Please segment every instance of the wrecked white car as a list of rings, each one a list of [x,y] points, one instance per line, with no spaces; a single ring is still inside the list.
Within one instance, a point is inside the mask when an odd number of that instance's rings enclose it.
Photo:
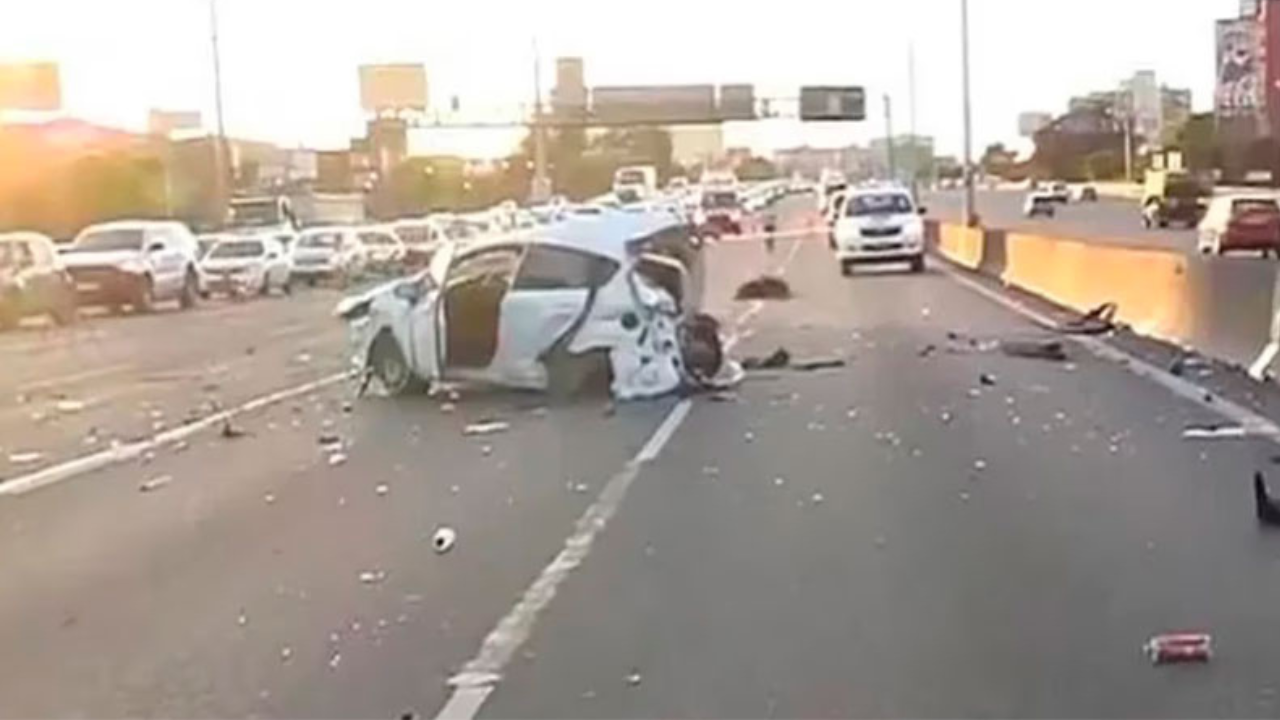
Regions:
[[[392,394],[443,381],[476,381],[568,395],[594,382],[607,383],[613,395],[623,400],[653,397],[711,381],[725,365],[715,320],[695,313],[701,299],[700,254],[688,225],[672,214],[660,211],[632,212],[617,210],[589,216],[576,216],[524,233],[485,240],[460,249],[453,243],[443,246],[425,271],[342,301],[335,312],[349,323],[355,365]]]

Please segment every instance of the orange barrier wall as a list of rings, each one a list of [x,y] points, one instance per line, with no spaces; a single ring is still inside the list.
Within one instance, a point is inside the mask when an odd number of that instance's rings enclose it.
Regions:
[[[1118,307],[1117,318],[1142,334],[1179,342],[1189,341],[1192,329],[1190,299],[1186,256],[1176,253],[1093,244],[1020,233],[1009,233],[1006,238],[1006,263],[1002,279],[1007,283],[1034,293],[1061,305],[1083,311],[1105,302],[1115,302]]]
[[[983,239],[983,230],[979,228],[972,228],[944,223],[939,227],[938,249],[943,255],[953,262],[970,269],[977,269],[982,259]]]

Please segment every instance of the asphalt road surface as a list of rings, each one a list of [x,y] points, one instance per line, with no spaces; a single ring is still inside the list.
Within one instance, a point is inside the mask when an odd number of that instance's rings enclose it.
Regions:
[[[1216,413],[1069,343],[1070,364],[1009,358],[989,351],[986,340],[1039,334],[1026,319],[934,267],[920,275],[870,269],[842,279],[821,239],[780,243],[772,256],[754,242],[724,242],[709,250],[708,296],[743,357],[786,347],[795,358],[842,355],[846,368],[754,372],[733,396],[623,404],[590,397],[548,406],[538,395],[467,390],[452,411],[436,397],[358,399],[346,383],[331,384],[236,419],[241,438],[205,431],[179,447],[0,500],[0,717],[432,717],[446,707],[464,717],[1273,716],[1280,711],[1280,535],[1261,532],[1254,521],[1248,481],[1276,449],[1266,440],[1182,441],[1187,423],[1220,421]],[[330,375],[341,367],[342,331],[327,314],[335,295],[317,291],[289,299],[208,307],[184,317],[106,318],[68,332],[27,331],[1,338],[5,454],[33,448],[55,463],[84,452],[85,423],[122,436],[151,431],[145,423],[182,416],[214,393],[223,407]],[[1154,668],[1139,650],[1150,635],[1181,629],[1213,633],[1216,655],[1209,664]],[[730,299],[743,278],[782,270],[797,294],[791,301],[760,304]],[[496,417],[511,423],[504,433],[464,438],[466,423]],[[438,555],[431,540],[441,526],[457,531],[456,546]],[[316,442],[323,433],[343,438],[343,462]],[[29,470],[5,466],[10,480]]]
[[[1093,203],[1073,203],[1059,206],[1056,217],[1028,219],[1022,214],[1026,192],[1009,190],[978,190],[977,195],[978,212],[985,227],[1012,229],[1101,243],[1179,251],[1187,253],[1195,253],[1196,234],[1193,229],[1178,228],[1146,230],[1141,225],[1140,209],[1134,201],[1104,197]],[[962,218],[963,193],[959,189],[924,193],[920,200],[929,210],[930,216],[942,220],[958,221]]]

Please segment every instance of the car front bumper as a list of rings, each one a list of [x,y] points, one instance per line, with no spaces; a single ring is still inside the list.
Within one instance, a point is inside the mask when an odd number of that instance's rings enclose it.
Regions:
[[[136,295],[139,285],[143,280],[143,276],[121,270],[109,268],[76,268],[70,270],[78,304],[83,305],[107,305],[128,304]]]
[[[923,238],[898,236],[887,238],[862,238],[855,242],[837,243],[836,256],[840,262],[884,262],[907,261],[922,256],[924,252]]]

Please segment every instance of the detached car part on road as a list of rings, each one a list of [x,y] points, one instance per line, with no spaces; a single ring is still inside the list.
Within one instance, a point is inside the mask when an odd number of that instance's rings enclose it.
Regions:
[[[77,313],[74,283],[61,262],[51,239],[38,233],[19,232],[0,235],[0,330],[16,326],[24,316],[48,315],[57,325],[65,325],[75,321]]]
[[[140,313],[149,312],[155,303],[166,300],[176,300],[182,309],[193,307],[204,290],[204,279],[199,267],[197,239],[184,224],[172,221],[121,221],[94,225],[82,230],[70,247],[62,251],[61,258],[74,281],[80,305],[105,305],[115,312],[125,305]]]
[[[595,216],[578,216],[522,234],[485,240],[461,249],[454,243],[443,244],[427,270],[342,301],[335,312],[349,323],[355,363],[394,395],[423,384],[462,379],[568,395],[607,377],[613,395],[624,400],[659,396],[689,385],[708,383],[724,366],[715,320],[693,314],[700,301],[700,258],[688,225],[669,212],[611,210]]]

